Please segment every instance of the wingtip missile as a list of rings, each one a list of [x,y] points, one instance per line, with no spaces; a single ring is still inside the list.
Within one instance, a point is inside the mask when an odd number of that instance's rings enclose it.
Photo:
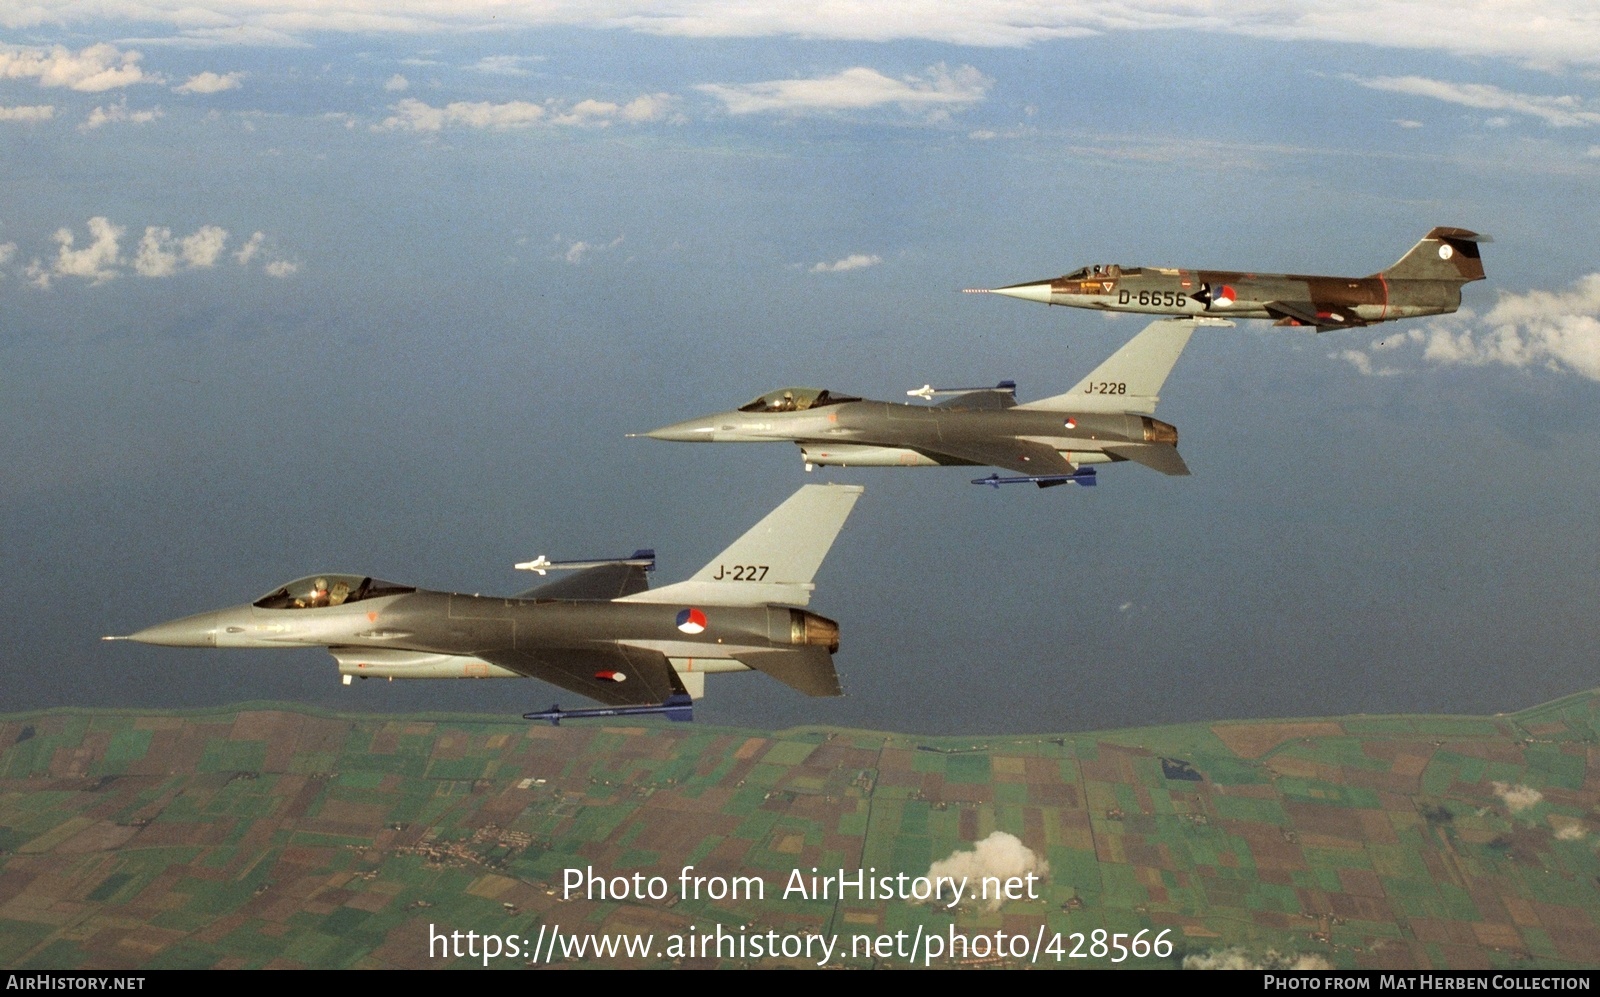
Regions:
[[[680,693],[669,697],[662,704],[562,710],[558,704],[552,704],[549,710],[524,714],[524,719],[548,721],[553,726],[559,726],[562,720],[573,719],[619,717],[651,715],[662,715],[675,722],[688,722],[693,720],[693,700],[689,695]]]

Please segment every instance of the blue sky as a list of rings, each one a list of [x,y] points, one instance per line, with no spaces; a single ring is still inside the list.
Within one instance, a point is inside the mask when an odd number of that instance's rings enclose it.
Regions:
[[[35,4],[0,13],[0,490],[7,522],[0,571],[16,596],[0,608],[7,705],[190,705],[278,697],[360,709],[522,710],[555,694],[530,682],[338,684],[321,651],[228,654],[99,644],[98,636],[249,598],[311,570],[350,570],[465,591],[517,591],[516,560],[661,550],[660,582],[683,578],[806,479],[862,482],[867,491],[822,574],[813,608],[842,622],[844,701],[809,701],[755,675],[712,681],[704,719],[769,726],[815,721],[925,731],[1051,730],[1247,716],[1508,710],[1591,686],[1596,638],[1600,276],[1594,248],[1600,168],[1600,21],[1540,5],[1259,3],[838,5],[825,21],[786,6],[660,5],[415,5],[404,18],[359,3]],[[1060,392],[1140,328],[1140,322],[955,293],[1112,261],[1348,274],[1381,270],[1435,224],[1494,234],[1461,315],[1320,336],[1256,323],[1198,334],[1163,396],[1195,477],[1171,480],[1129,464],[1105,470],[1097,489],[990,492],[959,469],[805,472],[788,446],[697,447],[623,438],[797,382],[885,398],[921,384],[1019,380],[1023,398]]]

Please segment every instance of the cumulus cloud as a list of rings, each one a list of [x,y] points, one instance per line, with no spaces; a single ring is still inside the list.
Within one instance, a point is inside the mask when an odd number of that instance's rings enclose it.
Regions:
[[[1333,970],[1333,964],[1323,956],[1312,954],[1280,953],[1271,949],[1261,952],[1252,952],[1243,947],[1232,947],[1224,949],[1184,956],[1183,969],[1206,970]]]
[[[243,72],[231,72],[223,74],[207,71],[191,77],[183,84],[172,89],[180,93],[209,94],[239,88],[242,84]]]
[[[32,105],[30,106],[0,107],[0,122],[10,122],[33,123],[49,120],[54,116],[55,108],[51,105]]]
[[[105,216],[95,216],[86,223],[91,237],[90,245],[77,250],[75,236],[70,228],[63,227],[52,236],[58,247],[55,259],[47,266],[36,260],[27,268],[28,276],[37,287],[48,288],[54,278],[68,276],[84,278],[97,285],[115,278],[118,274],[117,268],[121,261],[119,241],[125,230],[111,223]]]
[[[109,124],[145,124],[164,116],[164,112],[158,108],[138,111],[129,111],[125,97],[115,105],[96,106],[79,126],[80,131],[93,130]]]
[[[1469,309],[1431,321],[1426,328],[1391,334],[1372,342],[1367,351],[1347,350],[1341,355],[1364,373],[1396,373],[1392,368],[1374,369],[1367,352],[1410,346],[1420,348],[1422,360],[1443,365],[1470,366],[1500,365],[1516,368],[1540,367],[1600,381],[1600,272],[1581,278],[1566,290],[1554,292],[1537,290],[1524,293],[1503,293],[1496,305],[1480,318]]]
[[[383,85],[383,90],[391,92],[399,92],[408,89],[409,85],[408,79],[404,76],[398,73],[391,76]]]
[[[1502,799],[1512,814],[1517,814],[1533,808],[1543,800],[1543,795],[1537,789],[1521,784],[1510,784],[1496,780],[1491,786],[1496,795]]]
[[[248,265],[261,250],[265,240],[264,232],[256,231],[250,237],[232,256],[239,265]]]
[[[550,100],[542,104],[525,101],[513,101],[499,104],[487,102],[455,102],[437,108],[414,98],[406,98],[391,106],[392,115],[373,127],[377,130],[400,130],[418,132],[438,132],[450,127],[504,130],[538,125],[606,127],[615,121],[641,123],[663,119],[668,116],[675,99],[669,94],[660,93],[641,96],[626,104],[592,99],[581,100],[567,107]]]
[[[1422,122],[1412,119],[1394,119],[1393,123],[1399,127],[1406,129],[1417,129],[1425,126]]]
[[[998,877],[1003,881],[1031,873],[1041,878],[1049,875],[1049,864],[1014,835],[996,830],[984,839],[975,843],[972,851],[957,850],[945,859],[933,862],[927,874],[929,878],[951,877],[957,880],[966,879],[968,896],[979,895],[983,877]],[[989,910],[998,910],[1003,900],[997,897],[986,902]]]
[[[525,67],[526,63],[543,62],[543,57],[533,56],[496,55],[482,57],[472,68],[479,72],[496,75],[527,76],[531,75],[531,71]]]
[[[620,235],[609,242],[596,242],[578,241],[571,243],[554,258],[575,266],[594,254],[607,251],[621,245],[624,241],[624,236]],[[563,240],[558,234],[553,240],[559,245]]]
[[[832,273],[859,269],[873,266],[882,263],[882,256],[854,253],[830,263],[820,261],[809,268],[809,272],[816,273]]]
[[[63,46],[57,45],[48,49],[17,46],[0,46],[0,79],[36,79],[41,87],[64,87],[83,92],[99,92],[143,82],[159,82],[160,78],[146,75],[138,64],[143,55],[136,51],[121,51],[112,45],[103,43],[87,47],[75,53]]]
[[[747,84],[703,84],[695,88],[721,100],[729,113],[738,115],[755,113],[859,110],[894,104],[906,110],[960,108],[983,100],[993,81],[969,65],[950,70],[942,64],[930,67],[923,75],[894,79],[867,67],[854,67],[830,76],[807,79],[776,80]]]
[[[60,228],[52,238],[56,245],[55,257],[35,258],[25,269],[26,276],[39,288],[48,289],[58,278],[75,277],[89,281],[91,285],[102,284],[126,272],[149,278],[167,278],[184,271],[211,269],[222,261],[230,235],[222,226],[204,224],[188,235],[175,236],[168,226],[146,226],[130,257],[122,254],[120,240],[126,230],[101,215],[88,220],[89,244],[80,248],[72,228]],[[268,257],[264,269],[270,276],[283,277],[298,271],[298,264],[270,257],[264,252],[265,234],[256,231],[232,257],[239,265],[247,265],[260,256]],[[9,251],[0,251],[0,266],[16,253],[15,243],[8,243]]]
[[[1349,80],[1372,89],[1421,96],[1445,102],[1484,110],[1507,111],[1537,118],[1554,127],[1573,127],[1600,124],[1600,112],[1587,109],[1580,98],[1568,95],[1560,96],[1531,95],[1509,91],[1488,84],[1461,84],[1415,76],[1365,78],[1348,75]]]
[[[522,101],[515,101],[499,104],[484,102],[455,102],[438,109],[414,98],[406,98],[391,107],[393,114],[375,127],[380,130],[406,130],[420,132],[438,132],[449,126],[502,129],[526,127],[536,123],[546,116],[543,105]]]

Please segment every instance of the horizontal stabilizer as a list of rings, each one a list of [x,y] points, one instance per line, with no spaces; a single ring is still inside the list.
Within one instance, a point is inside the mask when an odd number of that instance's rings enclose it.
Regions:
[[[1483,279],[1485,275],[1478,245],[1492,241],[1491,237],[1464,229],[1449,227],[1435,227],[1391,267],[1377,275],[1389,281],[1402,280],[1430,280],[1463,283]]]
[[[1167,475],[1186,476],[1192,474],[1175,447],[1169,444],[1154,443],[1148,444],[1108,445],[1103,449],[1115,456],[1144,465]]]
[[[837,697],[843,694],[831,656],[826,647],[808,646],[791,649],[744,653],[736,656],[736,660],[781,682],[809,696],[818,697]]]
[[[812,580],[863,490],[860,486],[812,484],[803,486],[687,581],[624,596],[620,601],[660,603],[683,602],[739,606],[775,604],[802,606],[809,604]]]

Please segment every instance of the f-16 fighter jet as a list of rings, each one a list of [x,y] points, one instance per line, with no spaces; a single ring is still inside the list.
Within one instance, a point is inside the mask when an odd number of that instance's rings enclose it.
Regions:
[[[808,611],[814,576],[862,491],[859,486],[810,484],[800,489],[687,581],[651,590],[644,573],[654,568],[654,551],[642,550],[627,559],[554,562],[543,557],[517,566],[540,573],[567,568],[575,573],[508,598],[431,591],[357,574],[324,573],[292,581],[250,603],[156,625],[115,640],[184,647],[326,647],[333,656],[346,685],[354,678],[445,678],[534,677],[612,707],[646,707],[675,719],[687,719],[691,701],[703,695],[706,674],[758,670],[810,696],[842,695],[831,656],[839,647],[838,624]],[[564,712],[555,706],[538,719],[617,714],[617,710]]]
[[[862,466],[997,466],[1015,474],[974,479],[974,484],[1036,483],[1040,488],[1069,483],[1094,485],[1094,464],[1133,460],[1168,475],[1188,475],[1188,469],[1177,451],[1177,428],[1153,418],[1161,388],[1197,325],[1232,325],[1216,318],[1157,319],[1066,393],[1018,405],[1013,381],[1004,381],[992,388],[934,389],[930,384],[907,394],[938,403],[927,405],[873,401],[818,388],[784,388],[761,396],[738,409],[662,427],[643,435],[662,440],[700,442],[795,442],[809,470],[815,465]]]
[[[1109,311],[1272,319],[1280,326],[1308,326],[1318,330],[1358,327],[1390,320],[1455,312],[1461,304],[1461,285],[1485,278],[1478,245],[1492,241],[1490,237],[1459,228],[1435,227],[1391,268],[1359,278],[1105,265],[1086,266],[1061,277],[993,289],[968,289],[966,293],[989,293],[1048,304]]]

